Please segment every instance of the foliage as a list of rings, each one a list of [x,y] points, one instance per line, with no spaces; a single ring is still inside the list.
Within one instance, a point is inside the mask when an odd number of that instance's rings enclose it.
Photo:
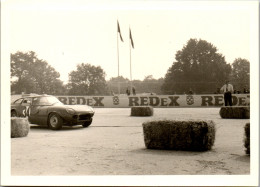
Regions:
[[[231,71],[231,65],[227,64],[223,55],[217,52],[217,48],[210,43],[204,40],[190,39],[187,43],[183,48],[177,52],[175,58],[176,60],[173,64],[168,70],[165,76],[165,80],[162,86],[162,91],[166,94],[181,93],[187,92],[191,89],[196,93],[213,93],[217,88],[221,86],[228,77]]]
[[[249,89],[250,87],[250,64],[248,60],[240,58],[236,58],[232,64],[232,70],[230,78],[231,82],[236,90],[244,91],[243,90],[244,88]]]
[[[68,86],[70,96],[71,95],[106,95],[108,92],[106,83],[105,78],[105,73],[101,67],[99,66],[93,66],[89,64],[86,64],[82,63],[77,65],[77,70],[75,71],[71,71],[69,74],[69,81],[67,86]]]
[[[119,93],[119,88],[120,90],[121,95],[122,93],[125,94],[125,92],[128,86],[130,86],[130,80],[126,78],[122,77],[124,76],[119,76],[117,77],[113,77],[109,79],[111,80],[107,81],[107,82],[109,90],[110,95],[117,94]]]
[[[62,93],[63,89],[63,84],[61,80],[58,80],[60,76],[58,72],[45,61],[41,59],[38,59],[36,53],[32,51],[25,53],[19,51],[14,54],[11,54],[11,80],[13,80],[11,84],[11,88],[12,92],[19,93],[23,92],[28,93],[36,93],[43,94],[41,93],[52,94],[57,94]]]
[[[137,94],[148,93],[152,93],[161,94],[161,87],[163,83],[163,78],[157,79],[153,78],[153,76],[151,75],[149,75],[145,77],[143,81],[139,80],[134,80],[132,81],[132,85],[135,89]],[[114,77],[112,78],[107,82],[109,87],[110,92],[116,94],[114,93],[118,93],[118,85],[120,82],[120,92],[121,94],[125,94],[127,88],[130,88],[131,84],[130,80],[121,76],[117,77]]]

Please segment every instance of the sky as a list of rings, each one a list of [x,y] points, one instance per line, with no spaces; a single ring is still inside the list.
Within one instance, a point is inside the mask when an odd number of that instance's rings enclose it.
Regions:
[[[77,64],[86,63],[96,66],[100,66],[106,72],[106,80],[118,76],[118,55],[119,57],[119,75],[130,79],[130,60],[131,58],[132,80],[143,80],[146,76],[151,75],[157,79],[165,76],[169,67],[171,67],[175,59],[176,52],[182,49],[189,39],[193,38],[205,40],[217,47],[219,53],[225,56],[226,62],[232,64],[236,58],[244,58],[250,61],[250,31],[252,27],[251,4],[245,1],[231,2],[221,1],[217,2],[203,1],[184,2],[176,1],[108,1],[64,0],[10,0],[5,2],[8,8],[9,47],[10,53],[35,51],[39,59],[45,60],[60,73],[60,79],[66,83],[70,72],[76,69]],[[118,20],[124,42],[121,42],[117,31],[117,20]],[[130,27],[134,44],[134,49],[129,44],[129,29]]]

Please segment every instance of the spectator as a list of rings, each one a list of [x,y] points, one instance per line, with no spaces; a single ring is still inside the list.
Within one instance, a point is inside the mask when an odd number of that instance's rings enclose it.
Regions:
[[[130,94],[130,91],[127,87],[126,92],[126,93],[129,97]]]
[[[223,85],[221,89],[222,93],[224,93],[224,98],[225,106],[232,106],[232,93],[234,92],[233,87],[229,82],[227,79],[226,84]]]
[[[213,94],[220,94],[221,93],[220,88],[217,88],[216,92]]]
[[[194,94],[193,93],[192,89],[190,88],[189,92],[187,93],[190,95]]]
[[[245,87],[243,93],[247,94],[250,93],[248,89]]]
[[[133,95],[136,95],[135,89],[136,88],[132,87],[132,91]]]

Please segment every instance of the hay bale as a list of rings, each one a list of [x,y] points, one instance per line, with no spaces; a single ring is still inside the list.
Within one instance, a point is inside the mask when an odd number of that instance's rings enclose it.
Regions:
[[[133,106],[135,107],[131,107],[131,116],[153,116],[153,107],[149,106]]]
[[[28,135],[29,131],[30,128],[29,123],[27,118],[22,118],[12,117],[11,120],[11,138],[22,137],[24,137]]]
[[[224,106],[226,107],[221,107],[220,111],[219,112],[220,116],[222,117],[220,118],[236,119],[249,119],[250,117],[250,107],[248,106],[238,107],[234,107]]]
[[[244,147],[246,148],[245,152],[247,153],[245,154],[250,154],[250,123],[246,123],[244,127],[244,133],[245,131],[244,135],[245,133],[244,142]]]
[[[215,123],[212,121],[185,121],[163,120],[147,122],[142,124],[143,126],[144,140],[146,148],[151,149],[167,149],[182,150],[199,151],[203,151],[210,150],[214,143],[215,139]]]

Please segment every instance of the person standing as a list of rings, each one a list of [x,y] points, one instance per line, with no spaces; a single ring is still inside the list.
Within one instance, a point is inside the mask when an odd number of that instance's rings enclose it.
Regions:
[[[234,92],[233,87],[229,82],[227,79],[225,86],[224,84],[221,89],[222,93],[224,93],[224,98],[225,106],[232,106],[232,93]]]

